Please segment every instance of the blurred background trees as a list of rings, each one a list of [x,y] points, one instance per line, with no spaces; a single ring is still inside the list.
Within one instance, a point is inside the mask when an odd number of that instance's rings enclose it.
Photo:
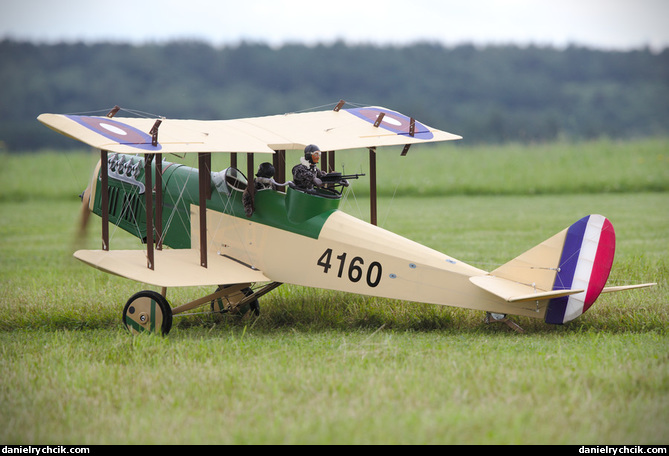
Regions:
[[[244,43],[218,48],[203,42],[189,41],[139,45],[103,43],[36,44],[8,40],[0,41],[0,144],[9,151],[35,150],[46,147],[80,147],[79,143],[55,135],[34,119],[42,112],[77,113],[108,110],[115,105],[173,118],[219,119],[277,114],[333,105],[340,99],[360,105],[382,105],[408,114],[431,126],[462,135],[467,143],[486,142],[519,142],[590,139],[598,137],[629,138],[669,135],[669,48],[660,53],[645,49],[630,51],[605,51],[573,46],[566,48],[499,46],[477,47],[470,45],[448,47],[431,43],[418,43],[401,47],[364,45],[350,46],[340,42],[315,46],[290,45],[274,48],[262,43]]]

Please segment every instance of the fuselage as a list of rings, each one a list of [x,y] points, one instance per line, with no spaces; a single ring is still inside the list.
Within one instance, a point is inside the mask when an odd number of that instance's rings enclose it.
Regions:
[[[468,278],[488,273],[437,251],[339,211],[339,198],[330,194],[309,194],[287,187],[285,192],[269,189],[256,191],[254,198],[255,212],[247,217],[243,202],[243,191],[249,184],[241,172],[231,167],[219,173],[212,173],[211,197],[207,202],[207,238],[209,255],[223,255],[260,270],[273,281],[395,299],[470,308],[493,312],[518,314],[536,317],[541,316],[533,305],[520,309],[473,285]],[[163,162],[163,245],[176,249],[198,248],[198,170],[187,166]],[[109,220],[141,239],[146,240],[143,167],[142,158],[120,155],[110,156],[109,175]],[[100,194],[98,185],[92,203],[93,212],[100,214]]]

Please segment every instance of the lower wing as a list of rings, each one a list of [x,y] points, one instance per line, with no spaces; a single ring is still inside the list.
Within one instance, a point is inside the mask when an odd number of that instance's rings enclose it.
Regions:
[[[200,266],[200,251],[196,249],[171,249],[154,251],[154,269],[148,269],[146,251],[142,250],[79,250],[73,255],[79,260],[102,271],[147,284],[162,287],[209,286],[227,284],[263,282],[271,281],[261,271],[230,257],[217,255],[209,255],[207,268]]]

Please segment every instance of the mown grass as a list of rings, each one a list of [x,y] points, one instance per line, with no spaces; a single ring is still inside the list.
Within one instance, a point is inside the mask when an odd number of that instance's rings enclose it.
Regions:
[[[588,313],[566,326],[549,326],[536,319],[516,318],[527,333],[519,335],[505,327],[484,325],[478,312],[285,286],[261,299],[261,317],[249,319],[219,318],[207,314],[178,318],[169,337],[130,337],[121,327],[120,312],[129,296],[144,286],[94,271],[71,258],[79,193],[86,184],[95,155],[51,153],[28,156],[5,156],[0,182],[0,438],[5,443],[138,444],[294,444],[666,444],[669,419],[668,269],[669,245],[668,142],[660,141],[504,147],[411,150],[408,157],[379,156],[379,176],[421,174],[421,190],[384,178],[378,218],[384,227],[485,269],[492,269],[593,211],[611,218],[619,240],[610,284],[658,281],[657,288],[603,296]],[[542,149],[543,164],[508,182],[496,175],[516,158],[527,161]],[[363,181],[359,181],[343,209],[364,219],[369,216]],[[458,191],[431,159],[454,155],[448,168],[454,179],[479,182],[469,191]],[[187,301],[212,290],[170,289],[167,297],[173,302]],[[112,246],[133,248],[137,242],[120,231],[113,234]],[[590,158],[567,173],[561,165],[583,154]],[[89,236],[78,244],[98,248],[96,220]],[[612,188],[587,190],[589,175]],[[361,172],[349,165],[354,157],[339,153],[338,161],[347,163],[346,172]],[[561,187],[549,182],[548,175],[571,176]],[[631,187],[629,175],[646,175],[645,184]]]
[[[400,156],[401,148],[384,148],[377,151],[378,191],[381,196],[508,195],[652,192],[669,192],[669,152],[666,139],[658,138],[626,142],[605,139],[584,143],[557,142],[553,143],[467,146],[465,140],[435,145],[414,146],[406,157]],[[12,201],[33,198],[72,198],[84,189],[99,155],[98,151],[70,154],[52,151],[28,156],[2,155],[4,166],[0,171],[2,186],[0,201]],[[340,151],[336,153],[336,168],[347,173],[367,173],[366,177],[355,183],[355,192],[359,195],[368,195],[369,155],[368,151]],[[227,154],[213,155],[213,168],[223,169],[229,165]],[[196,158],[190,155],[183,159],[169,155],[168,160],[197,166]],[[288,169],[299,161],[299,152],[289,151],[287,159]],[[39,170],[46,170],[50,179],[38,178],[45,175],[29,165],[39,162]],[[243,154],[239,160],[239,168],[246,174],[246,163]],[[270,160],[269,156],[255,155],[256,167],[261,161]],[[35,176],[27,186],[24,179]]]
[[[603,139],[586,143],[554,143],[527,145],[515,144],[500,146],[466,146],[464,141],[431,147],[413,147],[404,158],[393,147],[377,151],[377,163],[379,179],[379,193],[385,196],[400,195],[432,196],[455,195],[521,195],[669,191],[669,152],[663,139],[652,139],[626,143]],[[368,154],[337,152],[337,163],[351,173],[368,171]],[[359,185],[358,192],[366,192],[368,187]]]

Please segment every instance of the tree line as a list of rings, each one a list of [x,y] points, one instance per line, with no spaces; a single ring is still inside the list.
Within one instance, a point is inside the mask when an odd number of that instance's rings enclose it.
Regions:
[[[6,40],[0,41],[0,146],[11,151],[33,150],[46,147],[78,147],[77,143],[54,134],[34,120],[42,112],[69,113],[103,111],[116,105],[172,118],[218,119],[279,114],[335,104],[341,99],[360,105],[380,105],[401,111],[429,125],[464,136],[466,142],[552,141],[557,139],[578,140],[598,137],[627,138],[669,134],[669,50],[605,51],[575,46],[565,48],[461,45],[450,47],[429,42],[402,46],[348,45],[342,42],[310,46],[293,43],[274,48],[266,44],[246,42],[219,48],[200,41],[178,41],[161,44],[76,43],[44,44]]]

